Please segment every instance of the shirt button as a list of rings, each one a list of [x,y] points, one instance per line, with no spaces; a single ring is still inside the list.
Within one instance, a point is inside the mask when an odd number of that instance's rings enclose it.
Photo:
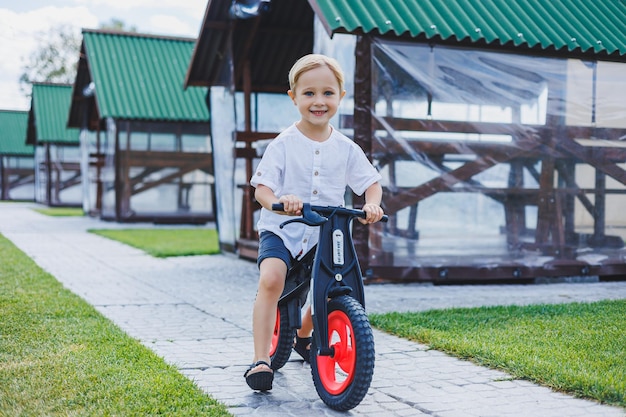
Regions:
[[[307,243],[308,239],[305,239],[304,238],[303,243]]]
[[[317,155],[321,152],[318,150],[316,150],[315,153]]]
[[[316,191],[315,189],[313,192],[313,195],[317,195],[318,193],[317,189]]]
[[[318,176],[319,174],[318,170],[317,172],[316,170],[314,173],[315,176]]]

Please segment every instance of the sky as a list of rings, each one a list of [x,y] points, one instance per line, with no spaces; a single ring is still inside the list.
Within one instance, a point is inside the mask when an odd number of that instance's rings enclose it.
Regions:
[[[197,38],[208,0],[16,0],[0,0],[0,110],[30,110],[30,101],[19,90],[19,80],[23,66],[31,54],[38,46],[38,39],[51,28],[61,25],[68,25],[75,29],[78,35],[82,29],[97,29],[101,24],[110,22],[112,19],[121,20],[127,28],[134,27],[140,33]]]

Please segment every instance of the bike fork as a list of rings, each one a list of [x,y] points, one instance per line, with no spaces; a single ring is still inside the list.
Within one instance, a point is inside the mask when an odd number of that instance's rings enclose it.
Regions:
[[[317,249],[311,282],[313,324],[315,330],[314,335],[319,356],[330,356],[334,355],[333,348],[329,345],[328,322],[328,310],[327,305],[330,299],[343,295],[350,295],[358,301],[364,308],[364,292],[360,267],[350,232],[350,218],[334,216],[329,221],[321,225],[320,236],[332,236],[332,239],[319,240]]]

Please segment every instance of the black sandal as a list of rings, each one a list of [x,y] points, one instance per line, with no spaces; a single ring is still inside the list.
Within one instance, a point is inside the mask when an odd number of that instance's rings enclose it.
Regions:
[[[304,360],[305,362],[310,363],[310,349],[312,340],[311,337],[306,337],[302,338],[296,335],[295,344],[294,342],[293,348]]]
[[[252,364],[244,374],[246,381],[250,388],[254,390],[265,391],[271,390],[274,376],[274,374],[271,370],[271,365],[264,361],[258,361]],[[258,371],[251,374],[250,371],[260,365],[266,365],[270,370],[266,371]]]

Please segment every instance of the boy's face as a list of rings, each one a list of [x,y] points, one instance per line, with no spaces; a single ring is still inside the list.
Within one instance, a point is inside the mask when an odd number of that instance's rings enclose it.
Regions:
[[[289,90],[288,93],[297,107],[302,117],[302,121],[318,127],[325,127],[336,113],[341,100],[345,94],[345,91],[340,91],[339,83],[335,77],[334,73],[328,67],[324,65],[305,72],[300,75],[296,85],[295,91]]]

